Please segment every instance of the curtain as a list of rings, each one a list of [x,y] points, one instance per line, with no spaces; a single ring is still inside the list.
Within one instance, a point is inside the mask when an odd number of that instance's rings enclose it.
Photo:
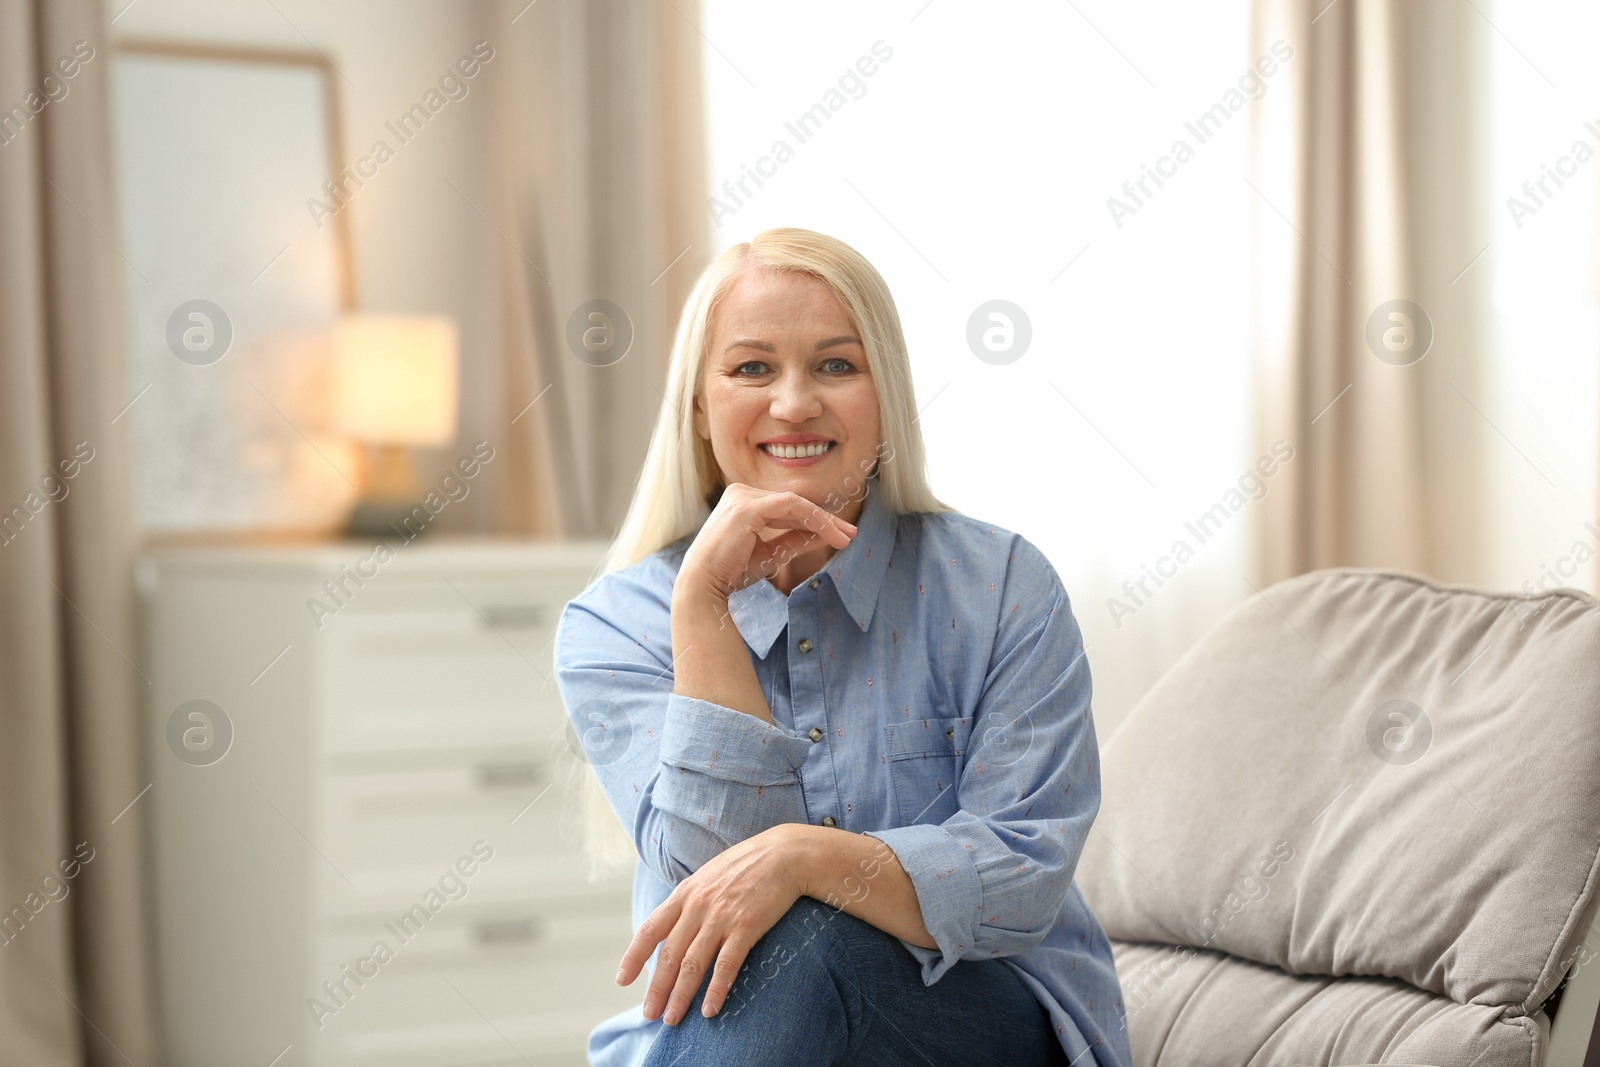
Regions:
[[[124,307],[121,285],[140,283],[120,257],[109,131],[110,48],[98,0],[0,0],[0,109],[25,108],[0,135],[0,598],[0,704],[7,730],[0,748],[0,1063],[158,1063],[145,869],[142,692],[133,574],[136,544]],[[711,253],[696,4],[496,0],[485,11],[513,29],[494,38],[507,57],[496,90],[494,129],[484,154],[492,170],[501,316],[493,376],[507,465],[493,525],[505,532],[558,537],[607,537],[619,524],[636,481],[657,411],[679,310]],[[613,362],[576,356],[567,342],[567,321],[595,299],[620,307],[633,338],[626,355]],[[94,50],[59,95],[45,80],[81,40]]]
[[[1344,565],[1430,570],[1428,496],[1423,476],[1425,418],[1420,381],[1438,352],[1410,363],[1405,353],[1376,354],[1368,338],[1376,315],[1379,337],[1420,338],[1427,322],[1392,318],[1385,306],[1394,301],[1419,302],[1415,223],[1410,210],[1408,42],[1424,49],[1400,24],[1407,17],[1383,0],[1256,0],[1250,57],[1266,55],[1278,39],[1295,50],[1261,102],[1252,142],[1253,236],[1258,268],[1256,342],[1258,424],[1265,444],[1282,439],[1295,450],[1260,509],[1258,573],[1268,583],[1313,569]]]
[[[503,531],[553,537],[609,537],[619,527],[638,478],[658,410],[678,316],[696,278],[712,257],[710,219],[705,205],[706,159],[697,3],[667,0],[642,4],[611,0],[504,0],[497,13],[516,27],[503,44],[511,58],[501,69],[493,155],[499,228],[503,321],[501,421],[510,452],[495,522]],[[631,348],[613,363],[608,355],[579,358],[569,340],[569,321],[600,299],[620,308],[632,332]]]
[[[145,778],[137,708],[146,680],[139,669],[132,566],[135,548],[129,420],[117,416],[130,401],[121,288],[127,270],[117,250],[108,114],[109,51],[99,0],[3,0],[0,4],[0,106],[9,109],[0,152],[0,547],[0,710],[5,728],[0,760],[0,1058],[9,1065],[158,1063],[152,1012],[144,850]],[[56,63],[75,58],[80,40],[94,53],[65,79]]]

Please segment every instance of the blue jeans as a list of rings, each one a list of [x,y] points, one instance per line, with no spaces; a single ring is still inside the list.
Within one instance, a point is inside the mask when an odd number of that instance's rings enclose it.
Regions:
[[[803,897],[752,948],[722,1010],[710,1020],[701,1015],[705,981],[680,1024],[662,1027],[644,1062],[646,1067],[790,1065],[905,1065],[909,1067],[991,1064],[1012,1067],[1057,1067],[1068,1064],[1045,1009],[1013,969],[998,959],[959,961],[931,987],[923,985],[919,963],[894,936],[809,897]]]

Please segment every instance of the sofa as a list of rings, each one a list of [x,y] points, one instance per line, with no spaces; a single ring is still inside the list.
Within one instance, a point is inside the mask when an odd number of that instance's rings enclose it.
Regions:
[[[1412,1064],[1452,1067],[1596,1067],[1600,1042],[1590,1043],[1600,999],[1600,934],[1594,927],[1600,852],[1600,601],[1572,588],[1530,596],[1444,584],[1410,572],[1337,567],[1255,589],[1171,667],[1102,744],[1102,806],[1076,870],[1078,884],[1111,939],[1123,992],[1123,1015],[1137,1067]]]

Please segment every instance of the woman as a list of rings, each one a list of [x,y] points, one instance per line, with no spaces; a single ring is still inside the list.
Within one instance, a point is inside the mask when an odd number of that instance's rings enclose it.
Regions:
[[[1071,879],[1101,798],[1089,670],[1066,594],[1048,560],[1026,539],[946,508],[927,486],[908,359],[895,305],[879,273],[847,244],[804,229],[772,229],[728,250],[707,269],[687,303],[675,340],[668,390],[630,512],[599,578],[565,608],[555,638],[558,685],[635,866],[633,939],[616,976],[627,985],[655,958],[643,1006],[602,1023],[589,1039],[593,1064],[1065,1064],[1125,1067],[1131,1063],[1110,944]]]

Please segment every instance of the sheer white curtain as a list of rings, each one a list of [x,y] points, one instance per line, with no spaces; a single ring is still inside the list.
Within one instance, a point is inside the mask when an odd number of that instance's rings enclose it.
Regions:
[[[1219,614],[1253,591],[1247,581],[1258,487],[1245,476],[1272,447],[1251,429],[1249,245],[1248,125],[1285,59],[1269,59],[1252,80],[1247,1],[1134,8],[1102,2],[1014,4],[981,8],[921,0],[894,5],[812,4],[803,17],[725,0],[706,0],[702,22],[717,249],[774,225],[797,225],[832,233],[861,250],[886,277],[905,323],[935,492],[967,513],[1021,533],[1045,550],[1061,574],[1086,637],[1102,742],[1152,681]],[[968,321],[980,304],[1008,300],[1028,316],[1032,339],[1021,357],[1001,366],[980,359],[968,343]]]
[[[1587,0],[1532,3],[1503,2],[1484,8],[1494,26],[1481,25],[1490,53],[1493,147],[1489,176],[1493,241],[1480,264],[1487,267],[1492,354],[1482,405],[1500,434],[1486,451],[1485,482],[1500,505],[1486,513],[1491,579],[1509,588],[1561,584],[1596,592],[1595,552],[1600,551],[1600,516],[1596,507],[1597,416],[1600,412],[1600,234],[1596,189],[1600,189],[1600,68],[1593,62],[1592,43],[1600,37],[1600,8]]]
[[[1600,15],[1576,2],[1505,3],[1255,0],[1257,41],[1285,34],[1304,42],[1286,93],[1266,100],[1252,173],[1262,192],[1258,218],[1263,417],[1299,429],[1307,443],[1304,460],[1265,509],[1264,565],[1276,576],[1335,565],[1397,566],[1424,571],[1442,580],[1517,590],[1592,585],[1600,532],[1594,520],[1600,370],[1597,349],[1595,190],[1600,146],[1600,79],[1582,49]],[[1396,300],[1411,305],[1417,330],[1433,339],[1424,356],[1379,358],[1373,327]]]

